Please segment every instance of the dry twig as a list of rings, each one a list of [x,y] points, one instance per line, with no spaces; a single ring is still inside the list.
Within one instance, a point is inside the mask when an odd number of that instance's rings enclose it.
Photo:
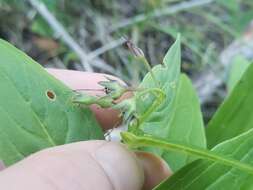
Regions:
[[[47,8],[43,3],[37,0],[28,0],[29,2],[39,13],[48,23],[51,27],[61,38],[78,56],[80,59],[83,66],[86,71],[93,71],[92,65],[93,66],[103,70],[111,73],[115,73],[115,69],[109,65],[104,62],[103,60],[96,57],[102,53],[95,54],[97,55],[95,56],[94,52],[93,52],[89,54],[84,51],[81,47],[69,34],[61,24]],[[103,53],[110,49],[107,47],[103,47],[98,49],[103,50]],[[115,44],[111,43],[111,48],[115,48]]]
[[[52,28],[62,39],[79,57],[85,70],[89,71],[93,71],[92,67],[88,64],[87,59],[87,55],[84,51],[75,41],[69,34],[56,18],[54,16],[47,8],[43,3],[37,0],[29,0],[30,3],[41,15],[48,23]]]

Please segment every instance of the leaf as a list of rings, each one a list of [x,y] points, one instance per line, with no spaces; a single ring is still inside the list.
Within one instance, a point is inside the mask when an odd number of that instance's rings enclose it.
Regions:
[[[228,98],[225,99],[225,100],[209,123],[206,130],[207,134],[207,142],[209,149],[220,143],[236,136],[251,129],[253,125],[253,118],[252,116],[253,112],[252,108],[253,102],[253,65],[250,65],[244,75],[233,89]]]
[[[253,10],[251,9],[247,10],[244,10],[239,12],[232,17],[231,16],[230,22],[233,27],[234,28],[239,32],[242,34],[244,34],[246,28],[249,26],[253,16]]]
[[[199,147],[206,148],[206,142],[205,131],[203,122],[199,103],[197,95],[190,81],[186,75],[181,75],[181,76],[176,95],[172,105],[171,116],[168,120],[167,126],[168,128],[167,135],[166,139],[168,139],[175,142],[180,141],[187,144]],[[179,154],[165,151],[162,155],[163,158],[168,161],[172,170],[176,171],[187,163],[191,162],[194,158],[186,154]]]
[[[244,73],[247,69],[250,64],[244,57],[240,56],[236,56],[231,65],[228,76],[227,85],[229,92],[231,92],[234,87],[243,75]]]
[[[190,155],[193,155],[202,159],[203,159],[224,165],[238,169],[241,171],[247,172],[249,174],[253,176],[253,166],[244,163],[239,161],[234,158],[231,158],[222,154],[221,153],[226,150],[227,151],[231,154],[232,151],[236,150],[233,146],[234,144],[241,145],[234,142],[228,146],[225,142],[224,145],[217,146],[216,151],[211,151],[192,146],[187,145],[180,143],[176,143],[171,141],[158,138],[154,137],[150,135],[142,136],[137,136],[131,133],[127,132],[122,132],[121,135],[124,142],[131,147],[135,148],[139,147],[148,146],[158,148],[160,148],[169,151],[167,150],[178,152],[184,152]],[[246,138],[247,143],[249,139],[250,138]],[[253,143],[249,141],[250,145],[252,145]],[[252,137],[252,134],[249,136]],[[251,146],[250,149],[252,149],[253,150]],[[242,143],[244,142],[239,141]]]
[[[84,140],[95,139],[103,139],[103,134],[91,112],[88,108],[82,108],[72,104],[70,100],[73,95],[73,91],[68,88],[49,74],[38,64],[19,50],[2,40],[0,40],[0,118],[1,123],[0,128],[0,159],[4,161],[6,165],[10,165],[27,156],[35,152],[48,147]]]
[[[178,189],[182,190],[203,189],[213,190],[222,189],[238,189],[249,190],[253,188],[253,173],[237,167],[233,164],[229,165],[224,165],[224,163],[213,162],[206,160],[198,160],[184,167],[173,175],[173,176],[165,181],[155,188],[155,190],[170,190]],[[253,155],[253,128],[243,134],[232,139],[226,141],[218,145],[210,151],[212,153],[225,156],[221,158],[226,158],[229,156],[230,158],[238,160],[238,162],[251,168],[252,171],[253,163],[252,157]]]
[[[161,87],[164,91],[166,95],[165,101],[153,112],[145,122],[140,124],[140,127],[145,133],[160,137],[185,143],[205,148],[206,144],[204,128],[199,104],[197,96],[189,79],[184,75],[180,76],[180,40],[179,37],[164,58],[164,66],[160,65],[153,68],[153,72]],[[187,163],[194,159],[188,155],[180,153],[167,153],[162,150],[146,148],[144,150],[153,152],[163,157],[169,164],[171,168],[175,171]],[[137,109],[140,115],[146,111],[154,100],[154,97],[147,96],[143,101],[137,101]],[[142,88],[150,88],[155,87],[154,81],[148,73],[139,87]]]
[[[230,11],[234,13],[235,12],[239,11],[240,9],[239,4],[237,0],[216,0],[217,3],[223,6],[229,10]]]
[[[163,64],[156,65],[152,70],[153,74],[155,75],[155,79],[159,82],[160,86],[165,92],[168,97],[167,100],[168,104],[170,103],[174,96],[176,91],[176,87],[178,83],[180,75],[181,52],[180,43],[180,37],[179,35],[176,41],[171,47],[165,56],[163,62]],[[153,79],[151,73],[147,73],[146,75],[139,86],[141,88],[157,88],[157,84],[156,83]],[[146,97],[145,100],[137,102],[138,113],[141,114],[145,113],[146,109],[153,103],[154,99],[151,97]],[[137,93],[137,97],[138,95],[138,91]]]

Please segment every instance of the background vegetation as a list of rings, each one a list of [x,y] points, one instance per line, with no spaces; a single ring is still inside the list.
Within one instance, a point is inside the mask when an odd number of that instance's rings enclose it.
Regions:
[[[178,33],[182,33],[182,71],[186,73],[191,77],[200,97],[205,120],[208,121],[224,97],[233,87],[234,82],[244,71],[253,57],[253,28],[251,23],[253,16],[253,0],[247,0],[135,0],[130,1],[122,0],[74,0],[70,1],[64,0],[0,0],[0,37],[12,43],[32,57],[45,67],[62,68],[81,70],[90,70],[113,74],[123,79],[131,85],[136,86],[140,81],[146,72],[145,67],[137,61],[124,45],[124,39],[129,38],[139,47],[143,50],[149,62],[153,65],[161,63],[164,55]],[[92,66],[87,68],[87,63]]]

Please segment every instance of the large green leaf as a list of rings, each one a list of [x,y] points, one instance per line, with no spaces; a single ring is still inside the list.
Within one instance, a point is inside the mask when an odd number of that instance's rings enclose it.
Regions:
[[[237,167],[233,164],[230,165],[216,160],[216,162],[205,160],[197,160],[178,171],[172,177],[165,181],[156,188],[156,190],[173,190],[178,189],[182,190],[203,189],[213,190],[226,189],[236,189],[251,190],[253,187],[253,173],[245,170],[241,168]],[[239,163],[245,165],[252,168],[253,166],[253,162],[252,158],[253,154],[253,129],[252,129],[232,139],[226,141],[218,145],[210,151],[212,153],[220,155],[224,155],[224,159],[228,157],[240,161]]]
[[[171,117],[166,119],[168,123],[165,121],[164,125],[167,126],[167,136],[166,138],[172,141],[178,142],[179,141],[191,145],[198,147],[206,148],[206,142],[204,125],[202,119],[202,115],[200,109],[199,101],[191,82],[186,75],[182,75],[180,80],[176,94],[172,104]],[[174,153],[166,151],[162,155],[163,158],[169,162],[171,168],[175,171],[186,164],[192,161],[193,157],[186,154],[178,153]]]
[[[252,107],[253,103],[253,65],[250,65],[245,73],[241,79],[233,89],[229,96],[219,108],[209,123],[207,129],[207,143],[209,148],[211,148],[225,140],[235,137],[242,133],[247,131],[253,127],[253,111]]]
[[[250,63],[247,59],[242,56],[236,56],[233,61],[231,65],[229,70],[227,82],[227,86],[230,93],[232,91],[234,87],[238,82],[241,78],[247,69],[250,64]]]
[[[9,165],[39,150],[49,147],[77,141],[92,139],[103,139],[103,134],[92,114],[88,108],[82,108],[72,104],[70,100],[73,95],[72,91],[45,71],[41,66],[23,53],[4,41],[0,40],[0,122],[0,158],[8,165]]]
[[[164,65],[159,65],[153,68],[153,72],[162,89],[164,90],[166,97],[163,103],[151,114],[147,120],[140,124],[140,128],[146,133],[172,140],[179,141],[187,144],[205,148],[206,146],[205,134],[198,99],[190,81],[185,75],[180,76],[180,39],[178,38],[174,45],[173,45],[164,58]],[[165,152],[162,150],[151,148],[144,149],[153,152],[163,157],[169,164],[174,171],[175,171],[193,159],[186,154],[171,152]],[[154,97],[147,97],[142,101],[137,101],[137,109],[139,114],[146,111],[154,99]],[[140,86],[143,88],[149,88],[156,87],[156,84],[149,73],[144,79]]]

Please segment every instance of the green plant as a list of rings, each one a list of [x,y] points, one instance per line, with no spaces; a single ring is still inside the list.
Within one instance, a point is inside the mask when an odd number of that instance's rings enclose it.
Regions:
[[[93,97],[72,91],[44,71],[38,64],[10,45],[5,42],[0,42],[0,55],[1,59],[0,70],[0,85],[1,89],[0,98],[0,118],[3,123],[0,127],[0,158],[9,165],[36,151],[48,147],[83,140],[104,138],[87,106],[95,103],[103,107],[110,107],[120,110],[123,117],[123,121],[128,127],[128,132],[122,132],[122,140],[131,148],[152,152],[162,157],[170,166],[175,173],[172,177],[166,180],[156,187],[157,190],[170,189],[251,189],[253,176],[252,156],[253,134],[251,114],[251,104],[253,100],[252,87],[253,66],[249,65],[237,74],[230,73],[234,75],[230,94],[221,106],[205,130],[197,96],[188,77],[180,73],[181,51],[179,35],[176,41],[165,56],[163,62],[150,70],[141,83],[136,89],[122,85],[116,81],[109,79],[100,83],[105,89],[106,95],[101,97]],[[114,101],[124,93],[130,90],[134,92],[133,97],[119,103]],[[62,118],[56,121],[55,117]]]
[[[103,139],[103,134],[90,111],[86,108],[81,108],[78,106],[71,104],[70,99],[75,93],[57,80],[51,76],[37,63],[23,53],[4,41],[0,39],[0,86],[1,90],[0,95],[0,118],[1,122],[0,131],[0,159],[4,161],[6,165],[10,165],[27,156],[42,149],[49,147],[72,142],[91,139]]]

